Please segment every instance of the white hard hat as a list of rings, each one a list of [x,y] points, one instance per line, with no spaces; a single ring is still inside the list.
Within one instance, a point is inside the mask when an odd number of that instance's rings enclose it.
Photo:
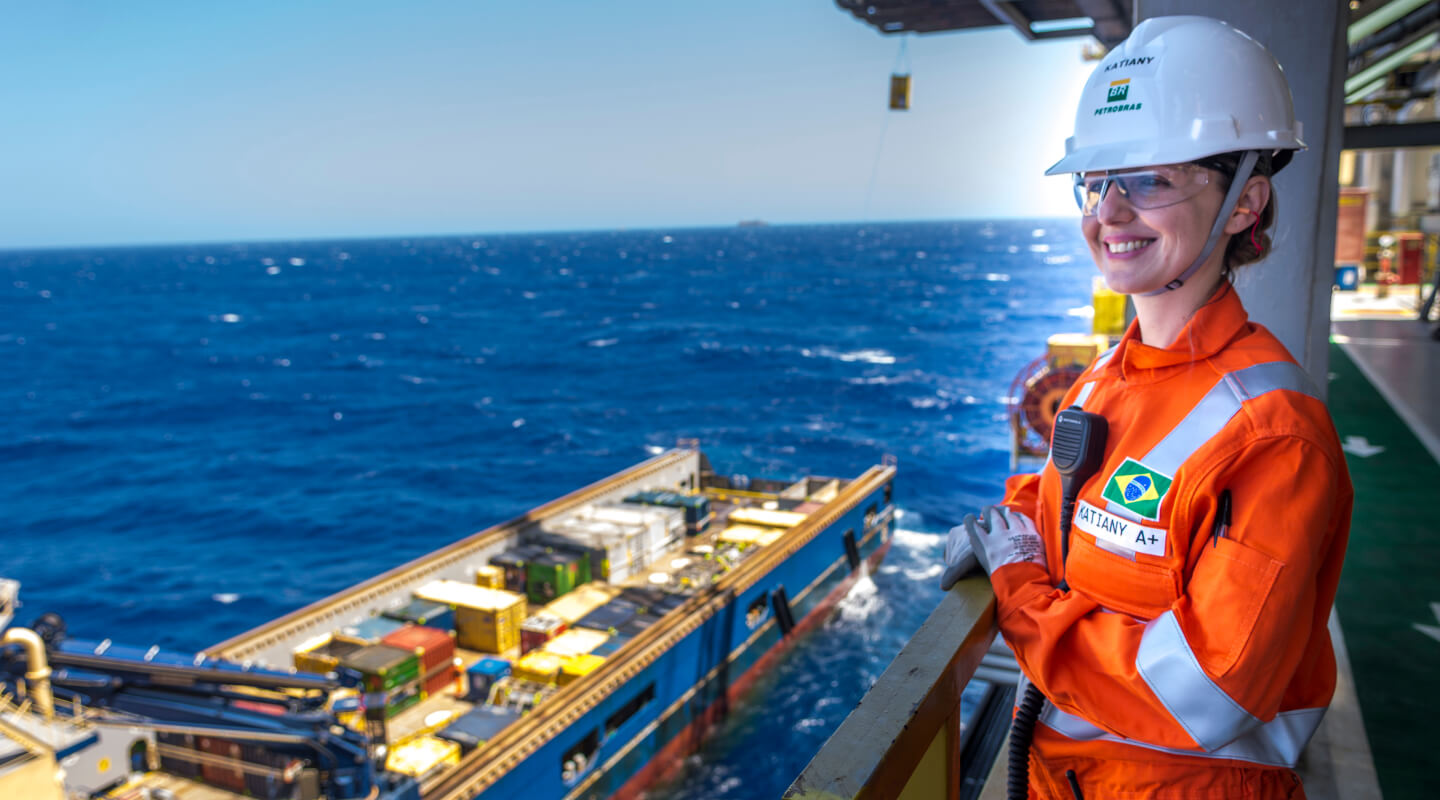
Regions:
[[[1290,159],[1291,151],[1304,148],[1288,84],[1278,63],[1262,44],[1219,20],[1198,16],[1174,16],[1146,19],[1096,67],[1083,89],[1073,136],[1066,140],[1066,156],[1046,171],[1046,175],[1123,169],[1188,162],[1227,152],[1252,150],[1272,154],[1276,171]]]

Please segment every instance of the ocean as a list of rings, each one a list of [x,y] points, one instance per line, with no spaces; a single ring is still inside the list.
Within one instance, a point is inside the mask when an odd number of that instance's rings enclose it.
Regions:
[[[678,775],[650,795],[664,799],[778,797],[938,603],[942,531],[999,496],[1010,458],[1005,402],[1014,374],[1042,353],[1049,333],[1087,330],[1091,262],[1074,220],[1009,220],[555,233],[0,252],[0,507],[7,518],[1,575],[22,581],[20,623],[58,611],[73,635],[188,651],[200,649],[661,452],[683,438],[698,439],[717,471],[755,476],[856,475],[888,454],[898,457],[896,541],[885,563],[852,591],[831,620],[799,641]]]

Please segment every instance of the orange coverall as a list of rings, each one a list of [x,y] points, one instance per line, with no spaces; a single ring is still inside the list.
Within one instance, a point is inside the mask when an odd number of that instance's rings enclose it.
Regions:
[[[1146,347],[1133,323],[1117,347],[1091,365],[1066,395],[1064,407],[1079,402],[1108,421],[1104,466],[1080,489],[1066,564],[1062,567],[1059,475],[1049,462],[1039,474],[1011,477],[1003,503],[1033,518],[1045,543],[1048,571],[1029,561],[1008,565],[992,574],[999,626],[1025,674],[1047,697],[1031,750],[1030,796],[1071,800],[1065,770],[1074,769],[1086,799],[1305,797],[1292,768],[1332,698],[1336,667],[1327,625],[1347,541],[1354,492],[1329,413],[1280,341],[1249,320],[1234,290],[1225,283],[1168,348]],[[1232,523],[1223,537],[1212,538],[1219,496],[1226,488],[1232,493]],[[1057,590],[1063,571],[1071,591]]]

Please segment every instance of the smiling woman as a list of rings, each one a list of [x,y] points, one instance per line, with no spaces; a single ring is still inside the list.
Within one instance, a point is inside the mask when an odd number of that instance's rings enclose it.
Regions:
[[[1333,424],[1309,378],[1271,332],[1249,320],[1227,278],[1233,268],[1257,260],[1269,245],[1261,230],[1274,220],[1271,178],[1302,147],[1284,74],[1264,46],[1223,23],[1203,17],[1160,17],[1145,21],[1101,62],[1085,87],[1066,155],[1049,174],[1073,173],[1085,240],[1108,286],[1133,298],[1137,316],[1118,344],[1091,363],[1060,404],[1081,407],[1107,439],[1099,468],[1073,494],[1051,459],[1039,474],[1014,476],[1006,485],[1007,524],[966,522],[973,547],[991,566],[999,626],[1022,669],[1026,686],[1011,738],[1010,797],[1074,798],[1128,796],[1304,797],[1293,767],[1331,700],[1336,664],[1325,627],[1348,537],[1352,490]],[[1028,557],[1006,557],[1020,539],[1033,540]],[[1077,498],[1072,535],[1068,509]]]

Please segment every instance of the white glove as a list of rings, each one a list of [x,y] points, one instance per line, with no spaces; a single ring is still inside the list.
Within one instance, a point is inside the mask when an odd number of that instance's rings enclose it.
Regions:
[[[945,539],[944,554],[944,569],[940,578],[940,587],[942,591],[947,591],[960,579],[972,574],[979,573],[981,569],[965,525],[961,524],[951,528]]]
[[[973,516],[967,516],[962,523],[981,566],[989,574],[1007,565],[1019,562],[1032,562],[1048,570],[1043,543],[1034,522],[1023,514],[1012,511],[1004,506],[989,506],[981,512],[983,521],[979,521]]]

